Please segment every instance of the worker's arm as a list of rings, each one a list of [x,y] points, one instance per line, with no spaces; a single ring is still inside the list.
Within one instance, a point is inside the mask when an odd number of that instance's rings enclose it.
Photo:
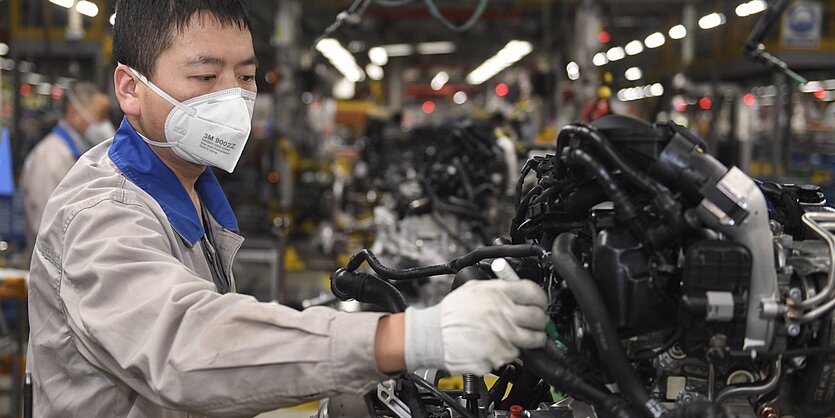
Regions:
[[[171,255],[181,250],[169,246],[181,238],[167,235],[158,217],[129,191],[119,191],[107,200],[85,202],[84,208],[68,218],[59,259],[49,260],[61,264],[57,289],[72,332],[71,340],[87,360],[154,403],[170,408],[211,416],[240,416],[325,397],[338,392],[364,394],[387,376],[379,372],[375,355],[376,335],[386,341],[397,333],[396,320],[387,319],[379,326],[380,313],[345,313],[318,306],[301,312],[284,306],[259,302],[250,296],[217,293],[212,282],[197,276]],[[381,367],[398,370],[397,351],[402,351],[402,336],[399,348],[381,343]]]
[[[383,317],[378,323],[375,339],[375,351],[376,363],[379,370],[384,373],[392,373],[404,370],[406,368],[404,347],[405,331],[405,315],[401,313]]]

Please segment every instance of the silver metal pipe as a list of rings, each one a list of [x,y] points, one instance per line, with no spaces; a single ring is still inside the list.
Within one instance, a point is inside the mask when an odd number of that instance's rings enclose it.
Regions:
[[[835,290],[835,237],[825,228],[818,221],[827,223],[835,222],[835,213],[829,212],[811,212],[803,214],[801,218],[804,224],[810,228],[813,232],[826,242],[829,248],[829,271],[826,283],[819,293],[806,300],[800,301],[796,301],[792,308],[803,309],[808,309],[816,306],[829,300]]]
[[[722,403],[732,397],[760,395],[769,392],[775,389],[779,386],[781,373],[781,359],[778,358],[773,364],[771,374],[768,380],[757,384],[735,385],[728,386],[719,391],[716,397],[716,403]]]

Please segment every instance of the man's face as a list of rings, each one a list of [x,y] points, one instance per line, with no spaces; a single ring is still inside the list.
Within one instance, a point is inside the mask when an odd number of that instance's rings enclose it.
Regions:
[[[242,30],[234,26],[223,26],[210,15],[195,15],[182,33],[175,33],[171,46],[160,54],[157,60],[154,75],[150,81],[180,102],[199,96],[214,92],[236,87],[255,92],[256,61],[251,34],[248,30]],[[137,83],[139,90],[140,107],[141,111],[140,120],[144,134],[152,139],[161,141],[165,140],[164,123],[173,106],[141,83]]]
[[[109,116],[110,104],[110,100],[107,95],[99,93],[95,95],[93,99],[87,107],[88,111],[92,117],[94,122],[99,123],[103,122],[107,120]]]
[[[110,104],[108,96],[102,93],[97,93],[92,98],[84,107],[90,117],[85,117],[82,112],[75,108],[75,105],[70,105],[67,110],[66,118],[73,128],[82,134],[89,127],[90,123],[99,123],[108,119],[109,114]],[[92,121],[87,119],[92,118]]]

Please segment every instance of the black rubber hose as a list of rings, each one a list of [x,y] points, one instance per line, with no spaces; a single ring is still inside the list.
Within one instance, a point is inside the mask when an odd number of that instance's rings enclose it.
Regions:
[[[619,185],[604,165],[599,162],[591,155],[580,149],[572,149],[569,155],[570,160],[579,164],[588,169],[595,177],[600,185],[614,204],[618,214],[624,219],[631,222],[638,217],[639,211],[638,207],[634,204],[625,191]]]
[[[571,395],[584,400],[607,412],[611,416],[617,418],[637,418],[641,416],[628,408],[623,401],[616,396],[598,389],[573,373],[565,366],[547,354],[545,349],[537,349],[535,350],[523,350],[522,355],[523,365],[532,372],[560,390]]]
[[[345,300],[354,299],[361,302],[375,305],[383,309],[388,312],[404,312],[408,305],[403,295],[391,284],[381,279],[371,275],[349,271],[345,269],[338,269],[331,277],[331,290],[334,295],[341,300]]]
[[[425,406],[421,400],[416,384],[412,380],[406,379],[402,379],[400,382],[401,386],[400,397],[409,408],[409,411],[412,418],[428,418],[428,413]]]
[[[345,270],[353,272],[359,268],[365,260],[373,270],[383,279],[396,280],[404,280],[456,273],[465,267],[473,265],[485,259],[501,257],[516,257],[543,256],[547,255],[547,251],[541,246],[534,244],[519,244],[517,245],[508,245],[481,247],[457,259],[453,260],[448,264],[423,267],[418,267],[401,270],[395,270],[383,265],[375,255],[367,249],[363,249],[350,258]]]
[[[533,256],[545,256],[548,252],[542,247],[535,244],[517,244],[513,245],[490,246],[478,248],[463,256],[450,262],[450,264],[457,272],[465,267],[473,265],[485,259],[503,257],[514,257],[519,258]]]
[[[419,278],[448,274],[454,274],[458,270],[453,270],[450,265],[439,265],[423,267],[419,267],[402,270],[395,270],[383,265],[371,251],[364,249],[354,255],[349,261],[346,270],[355,271],[361,266],[364,261],[368,263],[372,270],[385,279],[398,280],[403,280]]]
[[[611,146],[601,133],[593,126],[571,124],[562,129],[559,135],[577,135],[589,140],[593,147],[600,152],[631,181],[655,197],[665,219],[672,219],[678,216],[678,205],[669,189],[634,168],[624,160],[620,156]]]
[[[504,370],[488,392],[487,397],[487,406],[494,404],[498,405],[501,401],[507,391],[508,385],[510,382],[519,376],[520,370],[513,364],[509,364],[505,366]]]
[[[573,254],[572,247],[576,235],[572,233],[562,233],[554,241],[551,257],[553,265],[559,275],[563,278],[576,299],[599,351],[599,356],[617,382],[620,389],[636,408],[639,408],[645,417],[658,418],[666,414],[665,408],[649,396],[630,363],[601,296],[591,275]]]

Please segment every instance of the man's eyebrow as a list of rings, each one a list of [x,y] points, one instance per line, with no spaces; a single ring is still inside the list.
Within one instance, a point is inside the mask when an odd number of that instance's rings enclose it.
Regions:
[[[253,65],[257,67],[258,66],[258,62],[257,57],[254,55],[250,57],[244,60],[243,60],[237,64],[237,67],[240,67]]]
[[[187,60],[185,64],[186,66],[203,65],[220,65],[224,64],[224,60],[218,57],[201,55],[199,56],[192,57]]]

